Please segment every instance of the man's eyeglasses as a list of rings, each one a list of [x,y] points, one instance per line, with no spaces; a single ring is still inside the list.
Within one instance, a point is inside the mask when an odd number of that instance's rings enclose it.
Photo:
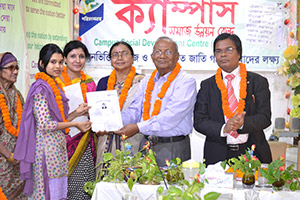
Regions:
[[[229,47],[223,50],[221,50],[219,49],[215,50],[215,54],[218,55],[220,55],[224,53],[227,54],[232,54],[234,49],[235,49],[237,48]]]
[[[11,65],[7,67],[3,67],[0,69],[10,69],[8,70],[13,71],[17,70],[18,71],[19,70],[19,66],[17,65]]]
[[[111,56],[111,58],[115,59],[118,58],[121,54],[121,58],[122,56],[123,58],[128,56],[131,55],[129,52],[124,50],[125,51],[117,52],[113,52]]]
[[[156,57],[158,57],[162,55],[163,54],[167,57],[171,56],[173,54],[172,51],[168,50],[164,51],[166,52],[159,51],[161,50],[157,50],[153,52],[153,56]]]

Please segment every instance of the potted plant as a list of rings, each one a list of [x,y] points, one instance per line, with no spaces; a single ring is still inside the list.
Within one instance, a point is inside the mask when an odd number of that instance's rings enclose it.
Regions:
[[[147,141],[143,148],[137,154],[132,156],[128,156],[130,152],[125,150],[121,151],[117,149],[114,156],[110,153],[105,153],[103,156],[103,162],[100,162],[96,167],[103,165],[101,169],[98,173],[95,182],[87,182],[84,187],[84,189],[88,194],[92,195],[95,187],[98,182],[102,181],[119,183],[123,181],[126,181],[129,189],[132,190],[134,183],[138,182],[142,184],[160,184],[160,181],[163,181],[162,176],[157,165],[154,153],[150,148],[149,150],[150,145]],[[125,135],[121,137],[122,142],[125,142],[126,138]],[[145,150],[147,154],[143,154],[140,152]],[[127,144],[129,143],[125,143],[124,148]]]
[[[203,189],[205,185],[205,181],[207,184],[207,179],[201,179],[201,175],[203,175],[205,171],[205,164],[201,163],[200,164],[200,169],[199,173],[195,176],[191,184],[189,181],[185,180],[179,180],[178,184],[177,186],[173,185],[166,190],[165,191],[163,186],[161,186],[157,189],[158,197],[159,200],[178,200],[176,199],[193,200],[195,199],[199,200],[201,199],[200,194],[201,189]],[[205,200],[213,200],[217,199],[220,195],[220,193],[214,192],[210,192],[203,196]]]
[[[282,154],[278,159],[272,162],[268,165],[268,169],[262,169],[264,168],[259,169],[261,175],[267,179],[269,184],[272,184],[274,190],[282,190],[285,184],[292,191],[300,189],[300,179],[299,181],[300,176],[300,172],[294,170],[294,165],[288,166],[290,167],[285,168],[285,161],[284,163],[285,158]]]
[[[253,156],[254,151],[256,146],[253,144],[250,149],[245,150],[245,154],[243,154],[237,158],[232,158],[227,161],[222,162],[223,168],[225,168],[226,162],[232,167],[234,171],[239,170],[244,173],[242,180],[244,189],[245,188],[253,188],[255,184],[255,178],[254,174],[257,169],[261,166],[261,163],[256,156]]]

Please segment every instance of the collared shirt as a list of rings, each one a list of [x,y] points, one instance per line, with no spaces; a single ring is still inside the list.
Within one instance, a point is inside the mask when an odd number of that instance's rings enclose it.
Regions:
[[[196,91],[196,80],[185,72],[181,70],[170,85],[162,101],[161,108],[159,114],[145,121],[142,119],[143,105],[145,98],[145,93],[150,76],[145,77],[141,82],[137,93],[129,107],[122,112],[123,125],[136,122],[140,132],[141,132],[145,135],[155,135],[161,137],[170,137],[174,136],[187,135],[192,132],[193,125],[192,120],[193,110],[196,99],[197,92]],[[155,85],[151,95],[151,105],[149,113],[151,115],[154,108],[154,103],[157,98],[157,95],[161,90],[162,85],[166,82],[168,77],[172,73],[170,72],[159,78],[159,74],[157,71],[154,81]]]
[[[240,88],[240,83],[241,79],[240,74],[240,67],[238,67],[230,73],[228,73],[222,70],[223,80],[225,84],[225,85],[227,89],[227,85],[228,81],[226,78],[227,75],[232,74],[236,77],[231,81],[234,91],[235,97],[236,95],[237,100],[239,100]],[[226,137],[227,143],[228,144],[241,144],[247,142],[248,138],[248,134],[240,134],[238,138],[235,138],[231,136],[227,133],[224,133],[224,130],[225,124],[224,124],[221,130],[221,134],[220,132],[221,137]],[[224,115],[225,121],[227,121],[226,117]]]

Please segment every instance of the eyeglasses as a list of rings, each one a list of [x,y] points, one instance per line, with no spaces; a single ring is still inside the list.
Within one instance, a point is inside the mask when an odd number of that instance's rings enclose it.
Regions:
[[[121,58],[122,56],[123,58],[128,56],[131,55],[128,51],[124,50],[125,51],[117,52],[112,53],[111,57],[114,59],[117,59],[121,54]]]
[[[215,54],[218,55],[220,55],[224,53],[227,54],[232,54],[234,49],[235,49],[237,48],[229,47],[223,50],[221,50],[219,49],[215,50]]]
[[[162,55],[163,54],[167,57],[169,57],[173,54],[172,51],[168,50],[164,51],[166,52],[159,51],[161,50],[157,50],[155,51],[151,54],[155,57],[158,57]]]
[[[2,69],[10,69],[8,70],[13,71],[17,70],[18,71],[19,70],[19,66],[17,65],[11,65],[7,67],[3,67]]]

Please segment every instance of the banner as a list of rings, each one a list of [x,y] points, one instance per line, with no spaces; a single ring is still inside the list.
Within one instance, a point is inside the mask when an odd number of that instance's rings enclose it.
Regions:
[[[17,57],[20,68],[17,81],[15,85],[22,93],[25,98],[31,84],[34,80],[34,76],[38,70],[38,64],[39,52],[44,45],[48,43],[54,43],[58,45],[62,48],[70,39],[70,28],[69,21],[70,17],[68,14],[70,9],[68,1],[60,0],[24,0],[0,0],[0,52],[4,52],[8,51],[13,53]]]
[[[26,33],[28,54],[30,73],[30,79],[31,83],[35,80],[34,77],[38,70],[38,64],[39,52],[44,45],[48,43],[55,43],[63,49],[64,45],[69,41],[69,18],[68,14],[70,9],[68,1],[62,0],[51,1],[45,0],[26,0],[24,4],[26,23]]]
[[[135,53],[134,57],[135,65],[144,68],[154,68],[151,57],[153,46],[157,38],[161,36],[168,36],[175,40],[179,48],[180,57],[179,61],[184,69],[207,70],[215,70],[217,66],[213,52],[213,41],[220,34],[225,32],[237,34],[242,41],[243,51],[243,55],[242,62],[246,64],[248,69],[255,70],[274,70],[279,67],[282,62],[282,54],[287,45],[287,30],[288,26],[284,25],[284,21],[287,16],[287,11],[282,0],[254,0],[250,1],[240,0],[202,0],[198,1],[194,0],[179,1],[163,0],[112,0],[108,1],[96,0],[80,0],[80,36],[92,55],[92,59],[89,66],[106,68],[104,66],[110,66],[110,61],[108,55],[109,49],[114,42],[121,40],[128,42],[133,48]]]
[[[26,52],[25,39],[21,14],[21,6],[18,0],[0,0],[0,53],[7,52],[12,52],[18,60],[18,64],[20,67],[16,84],[15,84],[17,88],[21,91],[25,91],[25,80],[26,68],[25,70],[26,62]]]

